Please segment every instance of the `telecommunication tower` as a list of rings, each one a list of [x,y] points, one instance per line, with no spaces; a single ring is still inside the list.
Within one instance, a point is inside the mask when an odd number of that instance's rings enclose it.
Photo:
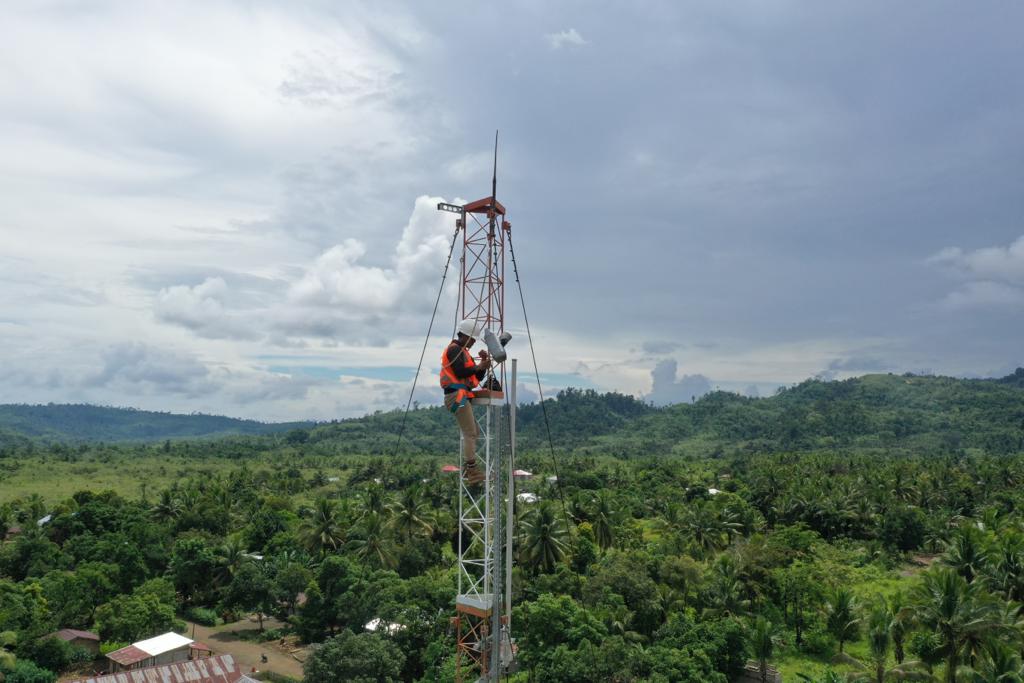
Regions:
[[[514,494],[513,467],[515,450],[516,386],[516,361],[494,364],[472,400],[481,432],[477,444],[477,464],[486,475],[480,487],[469,487],[460,475],[459,491],[458,582],[455,615],[452,620],[456,635],[456,681],[496,682],[513,665],[515,652],[511,632],[511,602],[512,527]],[[511,231],[504,206],[496,199],[496,144],[492,195],[463,205],[440,203],[437,209],[457,214],[457,228],[461,233],[460,318],[477,321],[478,329],[490,330],[497,336],[505,332],[505,254]],[[460,436],[460,473],[464,466]]]

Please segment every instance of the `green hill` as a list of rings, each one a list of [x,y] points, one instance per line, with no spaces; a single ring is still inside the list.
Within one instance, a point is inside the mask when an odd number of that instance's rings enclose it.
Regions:
[[[948,453],[971,449],[993,453],[1024,452],[1024,369],[1002,379],[979,379],[905,375],[867,375],[843,381],[808,380],[768,398],[749,398],[726,392],[712,392],[694,403],[655,408],[627,395],[569,388],[541,404],[523,405],[519,411],[518,435],[521,451],[546,450],[548,443],[544,417],[546,412],[555,449],[586,455],[665,455],[702,456],[729,453],[823,450],[879,450],[893,452]],[[228,435],[265,436],[265,448],[280,442],[314,453],[413,454],[445,454],[453,451],[456,435],[452,417],[444,408],[420,408],[405,415],[399,410],[325,423],[267,423],[207,415],[180,415],[95,406],[50,404],[44,406],[0,405],[0,444],[16,445],[27,437],[64,441],[140,441]],[[399,448],[397,434],[404,434]]]
[[[0,406],[0,444],[16,445],[28,437],[56,441],[152,441],[173,438],[189,438],[231,435],[257,435],[313,426],[311,422],[281,423],[268,423],[202,414],[176,414],[80,404],[51,404],[43,405],[7,404]]]
[[[637,420],[658,410],[630,396],[616,393],[600,394],[592,390],[570,389],[559,392],[556,399],[548,399],[544,406],[533,404],[521,406],[518,412],[518,443],[526,447],[539,448],[546,445],[545,409],[550,423],[553,440],[562,447],[588,442],[596,436],[630,432]],[[403,434],[401,453],[449,453],[456,435],[452,415],[445,408],[433,407],[411,411],[407,418],[399,410],[319,425],[309,430],[307,442],[343,452],[386,454],[395,452],[399,431]],[[482,416],[482,409],[477,408],[478,417]]]
[[[1024,451],[1024,392],[1020,386],[1004,380],[980,380],[908,375],[868,375],[842,381],[809,380],[767,399],[750,399],[722,392],[711,394],[692,405],[675,405],[644,418],[635,426],[634,435],[646,434],[651,441],[680,450],[713,451],[729,447],[755,451],[830,449],[900,449],[918,452],[948,452],[972,448],[997,453]],[[621,434],[604,440],[614,442]],[[636,444],[637,436],[627,440]]]
[[[570,389],[545,403],[555,447],[581,454],[634,456],[649,455],[711,455],[728,451],[767,452],[826,449],[839,450],[866,449],[944,454],[970,448],[1001,454],[1024,450],[1024,386],[1013,378],[1024,378],[1024,370],[999,381],[906,375],[868,375],[842,381],[808,380],[768,398],[748,398],[725,392],[714,392],[693,403],[654,408],[628,396]],[[392,454],[403,418],[401,410],[316,426],[299,438],[333,451]],[[410,412],[404,430],[402,453],[450,453],[455,435],[451,416],[437,407]],[[520,408],[518,437],[521,450],[536,450],[548,447],[542,407],[535,404]]]

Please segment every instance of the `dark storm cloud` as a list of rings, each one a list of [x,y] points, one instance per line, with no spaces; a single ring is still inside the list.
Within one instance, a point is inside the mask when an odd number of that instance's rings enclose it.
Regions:
[[[891,365],[880,358],[868,356],[853,356],[832,361],[829,365],[828,370],[835,371],[854,371],[862,373],[869,372],[884,372],[893,369]]]
[[[1010,244],[1023,230],[1019,170],[1024,150],[1024,50],[1017,28],[1024,19],[1024,6],[1007,4],[909,3],[732,4],[664,2],[578,11],[550,6],[502,17],[506,36],[501,53],[486,59],[473,48],[435,53],[412,68],[416,80],[443,90],[443,83],[499,82],[501,97],[482,98],[461,115],[453,149],[480,149],[494,126],[502,128],[499,189],[511,211],[524,278],[539,321],[578,330],[655,329],[667,338],[728,337],[759,343],[829,336],[894,336],[915,341],[958,333],[956,320],[931,306],[947,294],[942,275],[924,261],[941,248]],[[481,6],[466,15],[419,18],[441,35],[461,35],[495,17]],[[550,50],[544,39],[573,27],[587,42],[572,49]],[[984,327],[986,336],[1022,329],[1019,317]],[[990,287],[974,296],[1008,302],[1010,291]],[[968,360],[952,349],[940,353],[952,367]],[[465,195],[485,191],[479,184],[457,188]]]

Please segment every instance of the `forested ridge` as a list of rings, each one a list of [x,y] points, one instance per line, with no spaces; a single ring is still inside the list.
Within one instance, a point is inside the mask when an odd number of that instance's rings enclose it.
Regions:
[[[524,447],[516,464],[536,474],[518,485],[538,500],[516,502],[513,624],[521,666],[510,682],[734,682],[747,662],[765,679],[774,667],[788,682],[926,680],[950,683],[1010,683],[1024,678],[1024,370],[999,381],[877,374],[840,382],[808,381],[761,400],[717,392],[689,405],[655,408],[627,396],[572,390],[520,411]],[[423,407],[410,413],[402,446],[396,448],[401,411],[259,435],[120,443],[54,443],[18,436],[0,447],[0,566],[0,668],[9,683],[53,683],[58,672],[95,670],[104,664],[46,635],[60,628],[92,629],[108,649],[194,623],[248,625],[247,637],[271,648],[284,641],[303,653],[305,681],[453,681],[457,477],[439,468],[455,459],[457,436],[450,414]],[[547,409],[555,442],[554,455],[547,449],[543,410]]]
[[[808,380],[767,398],[750,398],[718,390],[692,403],[655,408],[632,396],[566,388],[544,404],[524,404],[518,412],[520,444],[527,449],[547,445],[546,412],[555,444],[582,454],[612,453],[623,456],[681,453],[708,455],[730,448],[752,453],[823,448],[950,452],[961,447],[995,451],[1020,449],[1024,439],[1024,368],[998,380],[908,375],[867,375],[843,381]],[[441,407],[396,410],[324,423],[267,423],[208,415],[183,415],[83,405],[50,405],[0,405],[0,444],[22,437],[40,437],[58,441],[153,441],[184,437],[263,434],[365,454],[390,454],[394,449],[398,432],[403,432],[403,452],[441,454],[450,448],[451,416]]]
[[[808,380],[766,398],[749,398],[719,390],[692,403],[656,408],[632,397],[614,393],[600,394],[591,390],[567,389],[547,401],[544,407],[533,403],[518,410],[518,435],[522,448],[539,448],[546,445],[545,408],[555,445],[579,454],[633,456],[677,454],[710,455],[733,449],[751,453],[818,449],[947,452],[963,448],[999,452],[1020,450],[1024,441],[1024,370],[997,381],[910,375],[868,375],[842,381]],[[404,416],[400,410],[314,426],[291,437],[362,453],[391,454]],[[403,434],[404,452],[443,453],[450,447],[450,416],[441,408],[422,408],[409,413]]]
[[[296,427],[309,426],[311,422],[281,423],[269,423],[203,414],[178,414],[83,404],[51,404],[46,405],[12,404],[0,405],[0,443],[23,437],[32,437],[55,441],[149,441],[162,439],[240,434],[264,434]]]

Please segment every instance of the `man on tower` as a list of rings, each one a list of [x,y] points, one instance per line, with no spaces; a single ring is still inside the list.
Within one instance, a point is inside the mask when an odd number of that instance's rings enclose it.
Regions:
[[[474,344],[480,332],[475,321],[467,319],[459,323],[457,338],[452,340],[442,355],[440,375],[440,384],[444,392],[444,404],[454,415],[463,437],[464,445],[464,468],[463,475],[467,484],[472,486],[481,483],[485,478],[485,474],[477,467],[476,456],[476,443],[479,433],[478,427],[471,403],[472,396],[471,390],[479,385],[492,363],[486,350],[479,351],[479,363],[475,362],[469,350]]]

